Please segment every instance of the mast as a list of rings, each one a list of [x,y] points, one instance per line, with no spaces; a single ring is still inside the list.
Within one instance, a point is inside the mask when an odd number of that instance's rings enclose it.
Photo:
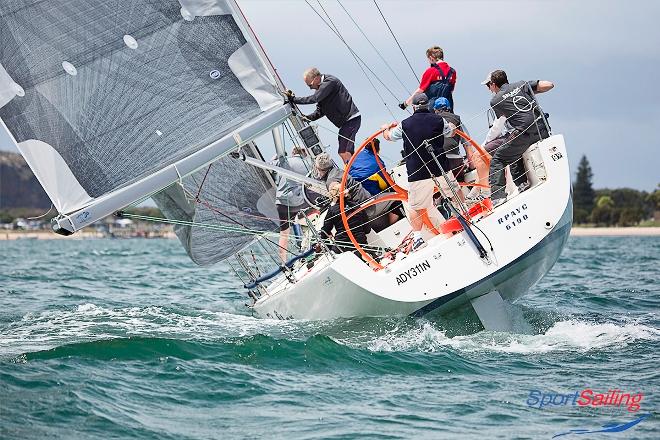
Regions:
[[[280,92],[284,95],[287,89],[260,41],[247,20],[246,16],[242,11],[236,0],[227,0],[228,4],[232,10],[237,23],[243,32],[246,38],[260,58],[263,64],[268,70],[278,87]],[[309,157],[313,158],[321,152],[318,148],[314,148],[315,145],[310,145],[307,140],[308,135],[301,134],[300,132],[310,127],[308,123],[303,121],[295,107],[291,105],[294,110],[289,119],[296,131],[301,137],[309,153]]]

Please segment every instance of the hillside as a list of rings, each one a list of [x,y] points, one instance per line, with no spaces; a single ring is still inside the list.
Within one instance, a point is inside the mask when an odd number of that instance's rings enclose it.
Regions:
[[[0,151],[0,209],[31,208],[47,209],[51,206],[51,202],[25,161],[20,154],[10,152]]]

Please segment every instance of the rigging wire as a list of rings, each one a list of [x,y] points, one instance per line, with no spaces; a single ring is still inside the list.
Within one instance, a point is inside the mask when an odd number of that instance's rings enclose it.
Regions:
[[[246,231],[253,233],[253,235],[266,235],[263,233],[268,231],[255,231],[245,227],[242,223],[233,219],[227,215],[219,211],[219,209],[213,207],[209,203],[199,199],[198,195],[195,199],[201,203],[203,203],[207,208],[212,210],[212,211],[229,219],[243,228],[244,229],[236,228],[220,227],[219,230],[223,230],[228,232],[243,233]],[[269,219],[264,216],[259,216],[247,213],[240,212],[237,214],[248,216]],[[179,224],[185,224],[191,226],[201,226],[201,224],[197,224],[191,222],[187,224],[185,223],[176,223]],[[265,239],[273,245],[283,248],[277,244],[270,240],[264,236]],[[378,194],[373,196],[367,200],[373,200],[380,194],[384,193],[386,191],[382,191]],[[379,218],[388,214],[388,212],[385,212],[375,218]],[[410,153],[410,154],[414,153],[417,149],[421,147],[421,145],[414,149],[416,150]],[[422,167],[428,166],[428,163],[423,163]],[[332,131],[331,129],[322,126],[322,128]],[[505,191],[505,188],[502,188],[501,191]],[[537,121],[533,121],[531,125],[535,123]],[[523,160],[521,158],[517,160]],[[274,236],[277,233],[273,233]],[[370,219],[371,221],[375,219]]]
[[[353,54],[356,59],[356,63],[357,61],[359,66],[358,57],[346,42],[340,34],[337,27],[334,24],[328,13],[325,10],[321,4],[320,0],[316,0],[319,4],[319,5],[326,15],[329,21],[331,22],[335,29],[334,31],[336,35],[340,38]],[[376,2],[375,4],[381,14],[381,15],[391,32],[404,56],[414,74],[414,70],[411,65],[397,40],[396,37],[390,27],[382,12],[378,6]],[[410,139],[405,131],[402,130],[402,134],[408,141],[412,146],[412,142],[410,142]],[[370,79],[369,81],[372,85],[372,86],[378,95],[380,96],[380,94],[371,81]],[[383,103],[387,106],[386,107],[390,112],[394,119],[396,119],[396,117],[391,111],[385,102]],[[382,82],[374,72],[370,69],[369,69],[376,78],[377,79],[382,83]],[[423,144],[420,144],[419,146],[415,148],[415,152],[418,148],[421,148]],[[444,129],[442,134],[436,137],[442,136],[446,133]],[[313,8],[312,7],[319,17],[320,17],[320,14]],[[366,72],[365,73],[363,68],[362,70],[365,75],[366,76]],[[428,169],[428,166],[425,162],[424,167],[425,165]],[[310,7],[312,6],[305,0]],[[446,197],[442,192],[441,190],[441,194]],[[325,23],[325,21],[321,16],[321,18]],[[326,25],[328,25],[327,22]],[[331,30],[333,30],[332,27]],[[366,39],[366,34],[365,37]],[[367,77],[369,79],[368,76]]]
[[[206,208],[210,210],[215,214],[222,216],[246,229],[249,229],[245,225],[237,220],[226,214],[225,214],[218,209],[213,207],[211,204],[198,198],[197,197],[196,202],[203,204]],[[285,248],[266,237],[262,237],[267,241],[280,248],[284,249],[289,250]],[[270,257],[275,259],[272,256]]]
[[[138,220],[170,224],[178,226],[185,226],[196,227],[224,232],[239,233],[266,238],[267,236],[278,237],[280,233],[273,231],[263,231],[246,228],[238,228],[210,223],[201,223],[190,221],[171,219],[164,217],[157,217],[123,212],[122,217]],[[336,243],[348,245],[352,245],[351,241],[331,239],[320,239],[325,243],[331,244]],[[380,246],[370,245],[366,245],[366,248],[374,250],[380,249]],[[264,248],[267,253],[268,251]]]
[[[365,67],[381,84],[394,98],[397,102],[401,101],[399,98],[376,74],[356,53],[337,30],[333,29],[334,23],[331,25],[311,4],[308,0],[305,0],[306,4],[313,10],[326,25],[344,44],[355,59],[357,64],[358,65],[376,93],[379,97],[394,119],[396,119],[396,117],[379,91],[365,70]],[[331,23],[332,21],[329,16],[319,1],[319,5],[326,15]]]
[[[401,46],[396,36],[390,26],[382,11],[378,5],[377,1],[373,0],[375,5],[379,12],[396,43],[400,50],[403,56],[411,70],[416,81],[421,82],[421,81],[417,75]]]
[[[326,15],[333,27],[331,27],[312,6],[306,1],[307,3],[314,11],[324,22],[340,39],[347,47],[353,56],[355,58],[356,62],[361,69],[363,73],[367,78],[376,92],[383,101],[384,101],[383,97],[380,94],[374,84],[369,77],[362,66],[360,65],[360,61],[361,62],[366,65],[352,49],[341,35],[339,32],[339,30],[335,24],[332,20],[327,12],[323,7],[319,0],[319,5],[323,11]],[[249,229],[247,228],[241,223],[237,221],[230,218],[230,217],[207,205],[208,208],[213,210],[213,211],[218,213],[216,214],[222,215],[238,224],[245,229],[242,230],[238,229],[233,230],[235,231],[233,232],[244,232]],[[353,22],[357,25],[346,9],[344,7],[339,0],[337,0],[340,5],[349,16]],[[379,81],[384,85],[374,72],[369,69],[371,72],[376,78]],[[206,175],[205,175],[201,185],[200,186],[200,191],[204,181],[206,179]],[[362,30],[360,29],[363,34],[367,40],[371,43],[366,36]],[[264,235],[259,232],[258,232],[254,235]],[[268,241],[272,244],[276,244],[271,241],[264,237]],[[386,88],[389,92],[393,94],[390,89],[386,87]],[[199,191],[196,198],[198,201],[199,199]],[[383,102],[388,109],[389,111],[389,108],[385,102]],[[479,115],[475,115],[472,119],[476,118]],[[195,226],[201,226],[200,224],[196,224]],[[379,13],[380,11],[382,16],[382,10],[381,12],[379,7]],[[374,48],[377,52],[378,53],[377,49],[374,46]],[[280,248],[282,246],[276,245]],[[209,170],[210,169],[207,169],[207,174]],[[388,27],[389,29],[389,25],[388,23]],[[483,235],[483,231],[481,231],[482,233]],[[473,224],[475,223],[470,222]],[[376,6],[378,6],[377,3]],[[393,113],[392,116],[394,116]],[[374,1],[376,4],[375,0]],[[398,40],[397,43],[398,45]],[[373,43],[372,46],[373,48]],[[423,164],[426,165],[428,164]]]
[[[342,3],[340,0],[337,0],[337,2],[360,32],[371,46],[379,57],[392,73],[393,75],[401,85],[406,93],[410,93],[409,88],[405,85],[386,59],[376,47],[353,17]]]
[[[322,4],[318,0],[319,6],[323,11],[332,26],[329,25],[310,3],[306,0],[306,2],[314,11],[347,47],[353,56],[356,62],[386,107],[395,118],[389,107],[362,65],[363,64],[385,88],[389,92],[398,100],[396,96],[366,64],[355,52],[346,41]],[[337,1],[344,11],[358,28],[365,38],[401,84],[405,89],[405,86],[381,54],[369,39],[344,6],[340,0]],[[415,75],[414,70],[411,65],[389,24],[385,18],[376,0],[373,2],[381,15],[413,73]],[[230,217],[207,205],[207,207],[241,226],[242,230],[236,228],[234,232],[244,232],[250,230],[246,226]],[[206,174],[199,187],[199,191],[195,199],[199,202],[199,195],[206,179]],[[276,244],[266,238],[262,231],[256,231],[253,235],[261,235],[272,244]],[[210,167],[205,171],[208,174]],[[195,224],[197,227],[201,224]]]

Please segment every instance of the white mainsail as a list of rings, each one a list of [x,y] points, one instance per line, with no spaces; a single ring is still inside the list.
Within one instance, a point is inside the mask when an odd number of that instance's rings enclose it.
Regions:
[[[291,113],[277,92],[276,81],[232,0],[136,0],[129,2],[101,0],[71,0],[51,2],[32,0],[4,0],[0,5],[0,124],[10,135],[60,213],[59,225],[70,233],[178,181],[185,187],[187,179],[195,180],[195,173],[206,173],[205,166],[286,119]],[[267,192],[262,173],[222,160],[214,164],[203,190],[209,194],[231,190],[240,179],[244,187],[260,191],[223,204],[243,210],[250,199],[257,199]]]

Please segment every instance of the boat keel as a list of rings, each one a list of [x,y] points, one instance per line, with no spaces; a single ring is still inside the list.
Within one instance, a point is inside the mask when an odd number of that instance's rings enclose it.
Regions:
[[[486,294],[470,300],[471,304],[478,316],[484,328],[489,331],[512,332],[514,327],[512,317],[508,309],[507,304],[503,299],[498,291],[492,291]]]

